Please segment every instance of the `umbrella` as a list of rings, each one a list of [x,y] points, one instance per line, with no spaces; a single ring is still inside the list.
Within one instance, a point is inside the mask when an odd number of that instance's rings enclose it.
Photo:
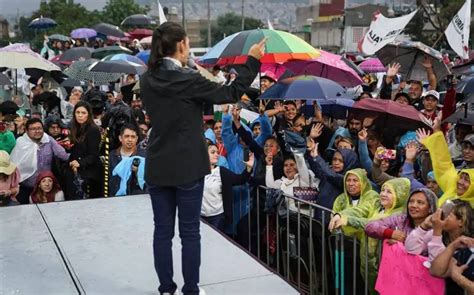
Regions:
[[[275,78],[275,80],[278,80],[288,71],[286,67],[280,64],[262,64],[260,69],[261,75],[261,77],[266,74],[270,73],[270,77]]]
[[[141,28],[137,28],[132,31],[128,32],[131,38],[136,39],[141,39],[146,37],[150,37],[153,35],[153,31],[148,29]]]
[[[68,78],[62,71],[48,71],[50,72],[41,69],[30,68],[26,69],[25,68],[25,72],[29,77],[30,75],[30,81],[34,81],[31,83],[35,84],[41,79],[39,78],[43,78],[43,82],[46,79],[51,79],[59,83],[63,82],[64,80]]]
[[[94,49],[91,55],[93,59],[94,58],[101,59],[109,55],[123,53],[128,54],[132,54],[133,52],[129,49],[125,47],[121,46],[107,46],[105,47]]]
[[[147,64],[150,56],[150,52],[152,51],[148,50],[143,50],[145,51],[141,51],[135,55],[137,57],[142,60],[145,64]]]
[[[125,37],[125,35],[123,31],[118,27],[111,24],[105,23],[100,23],[96,25],[92,28],[98,33],[107,36],[111,36],[121,38]]]
[[[109,55],[103,58],[102,61],[110,61],[119,60],[126,61],[145,66],[145,62],[140,59],[139,57],[127,54],[119,53],[121,54],[115,54]]]
[[[50,40],[55,40],[65,42],[65,41],[69,41],[70,39],[69,37],[61,34],[54,34],[50,36],[48,36],[49,41]]]
[[[346,96],[344,88],[336,82],[324,78],[312,76],[298,76],[285,79],[282,80],[272,86],[263,93],[259,98],[262,99],[273,99],[298,100],[302,99],[307,100],[326,100],[340,98],[351,98]]]
[[[378,123],[387,128],[389,127],[400,127],[410,129],[432,127],[423,122],[423,115],[412,106],[410,105],[404,105],[391,100],[373,99],[363,99],[354,103],[352,107],[353,111],[357,110],[359,114],[368,113],[374,113],[378,116],[378,120],[384,121]]]
[[[87,84],[83,81],[78,80],[70,78],[64,81],[60,84],[61,86],[66,87],[72,88],[76,86],[84,86]]]
[[[91,58],[92,53],[93,49],[86,47],[74,47],[64,52],[60,58],[59,57],[59,62],[65,64],[69,64],[74,61],[76,61],[82,59],[87,59]]]
[[[404,41],[396,41],[387,45],[377,52],[376,55],[384,65],[392,64],[396,62],[401,64],[400,74],[404,75],[406,80],[416,80],[421,81],[426,80],[426,71],[422,64],[425,55],[432,57],[433,70],[438,78],[441,79],[448,75],[449,71],[447,67],[443,62],[442,54],[438,51],[420,42]]]
[[[319,56],[319,51],[315,49],[309,44],[300,38],[292,34],[283,31],[262,29],[257,29],[239,32],[227,37],[218,43],[199,59],[202,64],[240,64],[245,63],[249,50],[252,45],[257,43],[266,37],[268,38],[265,47],[265,55],[259,60],[263,63],[280,63],[285,62],[291,59],[311,59]]]
[[[450,116],[443,121],[443,123],[452,123],[459,124],[474,125],[474,111],[471,106],[471,109],[467,109],[465,104],[461,109]]]
[[[73,183],[75,186],[76,187],[75,194],[76,199],[85,199],[86,197],[86,195],[82,187],[82,185],[84,181],[80,175],[77,171],[74,171],[74,176]]]
[[[135,14],[130,16],[129,16],[124,19],[121,24],[121,26],[140,26],[155,25],[157,21],[155,21],[148,16],[143,14]]]
[[[452,68],[453,74],[458,75],[469,75],[474,73],[474,59],[471,59],[471,60],[465,63],[457,65],[453,67]]]
[[[89,70],[92,72],[117,73],[128,74],[137,74],[141,75],[145,72],[147,68],[143,64],[137,64],[132,62],[121,60],[114,60],[110,61],[99,61],[94,63],[90,65]]]
[[[140,43],[143,44],[150,45],[152,42],[152,36],[147,36],[149,37],[146,37],[140,40]]]
[[[343,61],[359,75],[357,76],[364,76],[366,73],[362,70],[361,70],[359,66],[358,66],[351,60],[343,56],[341,58],[342,62]]]
[[[335,119],[346,119],[348,110],[351,108],[354,103],[354,100],[346,98],[337,98],[335,99],[319,100],[318,102],[321,107],[322,113],[331,117]],[[302,106],[302,110],[301,111],[305,116],[310,117],[314,117],[314,106],[308,101],[306,105]]]
[[[365,72],[368,73],[387,72],[385,67],[380,60],[381,59],[375,58],[369,58],[359,64],[359,68]]]
[[[73,30],[70,34],[71,38],[78,39],[86,39],[93,38],[97,36],[97,32],[95,30],[87,28],[80,28]]]
[[[65,74],[71,78],[81,81],[91,81],[98,85],[102,85],[117,81],[121,76],[121,74],[117,73],[91,72],[89,69],[90,66],[98,60],[94,59],[89,59],[87,60],[74,62],[71,66],[64,71]]]
[[[2,48],[0,48],[0,67],[4,67],[17,69],[28,68],[35,68],[42,69],[48,71],[60,71],[60,68],[56,65],[40,56],[39,54],[34,52],[27,46],[23,44],[19,43],[15,43]]]
[[[467,77],[466,77],[457,84],[456,89],[457,93],[461,93],[465,94],[474,93],[474,76],[469,76]]]
[[[28,26],[28,27],[34,29],[48,29],[54,27],[58,26],[57,25],[56,21],[50,18],[44,18],[42,15],[41,17],[33,19]]]
[[[301,61],[303,60],[288,61],[283,65],[297,75],[312,75],[329,79],[334,81],[345,87],[354,87],[363,83],[362,79],[358,75],[355,71],[344,62],[339,55],[333,54],[326,51],[320,50],[321,55],[317,58],[311,60]]]
[[[5,74],[1,73],[0,74],[0,86],[7,85],[11,86],[12,85],[14,84],[12,82]]]

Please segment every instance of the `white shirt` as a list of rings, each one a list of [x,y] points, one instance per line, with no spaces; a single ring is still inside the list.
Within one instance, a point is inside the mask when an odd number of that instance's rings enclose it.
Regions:
[[[220,167],[215,167],[217,168],[212,169],[211,173],[205,176],[203,196],[201,211],[201,216],[209,217],[218,215],[224,212],[222,192],[222,184],[220,172]]]

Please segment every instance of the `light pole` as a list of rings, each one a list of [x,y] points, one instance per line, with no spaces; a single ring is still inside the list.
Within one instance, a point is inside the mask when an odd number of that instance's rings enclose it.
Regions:
[[[208,13],[207,22],[208,20],[207,29],[207,38],[208,36],[207,45],[209,49],[211,46],[211,17],[210,4],[210,0],[207,0],[208,6]]]
[[[242,16],[241,23],[241,29],[243,32],[245,24],[244,9],[244,0],[242,0],[241,15]]]
[[[185,31],[186,29],[185,13],[185,7],[184,0],[180,1],[182,2],[182,25],[184,29]]]

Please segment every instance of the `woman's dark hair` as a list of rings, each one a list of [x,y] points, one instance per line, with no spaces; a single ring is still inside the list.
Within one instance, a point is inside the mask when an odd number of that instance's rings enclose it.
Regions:
[[[95,124],[93,120],[93,115],[92,108],[90,104],[84,101],[79,101],[75,106],[73,112],[73,117],[71,121],[70,135],[70,139],[73,144],[75,144],[83,141],[85,137],[85,135],[90,127],[91,126],[95,126]],[[83,124],[82,125],[77,122],[75,113],[76,111],[79,107],[83,107],[87,110],[88,116],[87,121]]]
[[[474,212],[468,201],[457,199],[452,200],[454,207],[452,212],[458,220],[461,220],[463,224],[463,231],[461,235],[469,237],[473,237],[474,233]],[[443,230],[442,236],[443,234],[443,242],[446,246],[452,242],[449,238],[449,234]],[[447,218],[447,216],[444,217]]]
[[[285,106],[290,105],[293,105],[296,109],[297,107],[296,102],[292,100],[287,100],[283,102],[284,107]]]
[[[185,31],[182,26],[176,23],[172,22],[165,22],[154,30],[152,40],[150,57],[148,62],[148,66],[151,71],[156,71],[162,62],[163,58],[164,57],[173,55],[177,49],[177,43],[185,39],[187,35]]]

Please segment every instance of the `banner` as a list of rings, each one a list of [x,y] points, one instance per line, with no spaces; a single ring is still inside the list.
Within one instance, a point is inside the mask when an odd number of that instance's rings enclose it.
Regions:
[[[387,18],[379,12],[374,15],[374,19],[371,23],[370,27],[363,39],[360,48],[362,52],[368,55],[372,55],[376,52],[382,48],[387,44],[395,40],[396,38],[402,31],[417,12],[418,9],[409,14],[400,17],[394,18]]]
[[[158,2],[158,6],[159,18],[160,25],[164,23],[165,22],[167,22],[167,20],[162,7],[159,1],[160,0],[156,1]]]
[[[450,46],[461,58],[465,59],[469,59],[469,36],[470,32],[471,12],[471,0],[467,0],[460,10],[459,10],[450,23],[445,32],[446,37]]]

